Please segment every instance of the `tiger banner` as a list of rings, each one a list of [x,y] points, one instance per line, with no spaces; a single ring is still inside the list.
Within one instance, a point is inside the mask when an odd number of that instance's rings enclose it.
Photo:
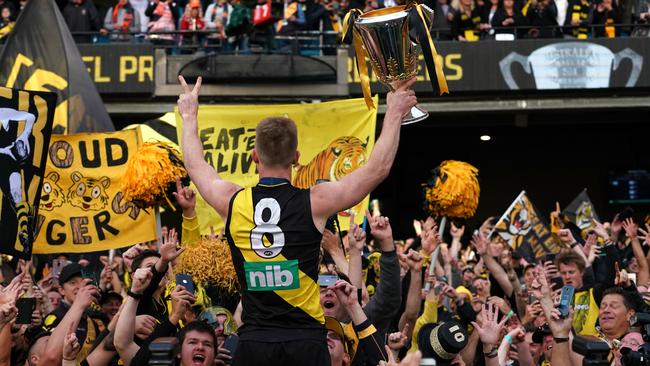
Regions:
[[[37,254],[70,253],[83,253],[115,249],[154,240],[156,236],[155,212],[138,208],[132,203],[126,202],[120,189],[120,182],[125,172],[130,155],[136,152],[142,140],[139,129],[130,129],[125,131],[68,135],[53,135],[47,154],[47,165],[41,195],[37,225],[37,235],[33,252]]]
[[[245,187],[257,185],[259,178],[251,154],[255,144],[255,128],[260,121],[270,116],[284,116],[296,121],[298,134],[299,163],[295,166],[292,175],[292,185],[301,188],[308,188],[316,184],[318,179],[336,181],[364,164],[369,157],[375,142],[376,110],[368,110],[363,99],[358,98],[330,102],[306,104],[273,105],[201,106],[198,117],[198,133],[203,146],[205,160],[218,172],[221,178]],[[216,212],[199,196],[197,200],[197,211],[202,234],[209,235],[211,226],[220,231],[225,225]],[[368,203],[368,196],[363,201],[353,208],[357,222],[362,223]],[[339,213],[339,222],[342,230],[347,230],[349,223],[349,212]],[[178,140],[182,140],[182,120],[176,109]],[[374,103],[378,103],[377,96]]]
[[[519,253],[522,257],[531,262],[538,258],[542,257],[548,253],[558,253],[561,248],[554,240],[548,227],[543,221],[541,216],[528,197],[525,191],[522,191],[513,202],[503,215],[497,222],[490,237],[496,234],[508,244],[515,252]]]
[[[56,99],[56,94],[11,89],[0,87],[0,221],[1,225],[0,252],[28,260],[31,256],[34,239],[40,195],[45,170],[47,149],[52,129]]]

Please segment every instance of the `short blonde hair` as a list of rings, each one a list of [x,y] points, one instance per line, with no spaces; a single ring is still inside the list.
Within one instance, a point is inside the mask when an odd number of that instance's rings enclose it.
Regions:
[[[295,122],[288,118],[284,117],[270,117],[261,121],[256,127],[255,148],[260,160],[265,166],[274,167],[290,167],[297,151],[297,128]]]

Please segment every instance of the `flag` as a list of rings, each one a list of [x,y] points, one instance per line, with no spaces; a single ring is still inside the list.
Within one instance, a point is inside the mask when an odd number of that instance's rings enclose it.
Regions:
[[[122,129],[126,130],[135,128],[140,129],[143,142],[148,142],[153,141],[164,142],[171,145],[180,151],[178,144],[178,138],[176,128],[176,116],[174,112],[169,112],[157,119],[149,120],[143,123],[128,125]]]
[[[37,235],[34,247],[35,254],[68,253],[81,253],[115,249],[157,239],[154,212],[141,209],[134,204],[125,200],[124,195],[120,190],[120,182],[125,173],[129,159],[138,149],[141,144],[140,129],[130,129],[124,131],[67,135],[53,135],[49,148],[39,215],[37,219]]]
[[[513,202],[496,224],[493,233],[497,235],[502,239],[524,258],[530,261],[543,256],[547,253],[557,253],[561,249],[553,239],[547,225],[543,222],[542,217],[529,199],[523,190]]]
[[[308,188],[314,185],[321,179],[335,181],[362,165],[368,160],[374,145],[376,117],[376,110],[367,110],[363,99],[349,99],[322,103],[277,105],[202,106],[199,110],[198,123],[198,133],[203,145],[204,158],[219,174],[221,178],[245,187],[257,185],[259,178],[251,154],[255,140],[255,128],[260,121],[269,116],[286,116],[297,123],[299,162],[294,168],[292,174],[292,185],[301,188]],[[215,211],[199,196],[197,200],[197,214],[202,234],[209,234],[211,225],[217,231],[223,227],[223,223]],[[368,196],[353,209],[359,225],[363,220],[368,203]],[[339,219],[341,230],[347,230],[349,218],[341,217],[348,213],[341,213]],[[180,142],[182,134],[182,119],[176,110],[177,129]]]
[[[36,219],[40,200],[47,154],[47,148],[50,138],[56,101],[56,95],[52,93],[31,92],[0,87],[0,222],[2,228],[0,238],[0,252],[30,260],[35,233]]]
[[[50,91],[56,93],[58,97],[54,119],[53,133],[61,134],[67,133],[111,131],[115,129],[90,76],[64,20],[54,0],[30,0],[22,11],[12,32],[8,38],[0,57],[0,85],[12,88],[40,91]]]
[[[591,229],[595,226],[592,220],[600,221],[595,211],[595,209],[587,193],[586,188],[561,212],[565,217],[572,222],[582,231]]]

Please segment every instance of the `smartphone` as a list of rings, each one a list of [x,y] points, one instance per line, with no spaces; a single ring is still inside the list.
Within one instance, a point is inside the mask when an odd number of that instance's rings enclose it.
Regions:
[[[545,257],[545,262],[548,261],[553,262],[554,265],[555,263],[556,253],[547,253]]]
[[[238,343],[238,337],[236,334],[232,334],[228,336],[224,342],[223,347],[229,351],[230,351],[230,355],[233,359],[234,358]],[[231,361],[225,361],[230,365]]]
[[[84,268],[81,273],[83,279],[89,279],[91,280],[91,284],[95,286],[98,286],[97,279],[96,281],[95,273],[91,270]]]
[[[322,287],[328,287],[335,284],[338,280],[338,276],[334,275],[319,275],[319,286]]]
[[[32,320],[32,315],[36,307],[36,299],[31,297],[24,297],[20,298],[16,301],[17,315],[15,323],[18,324],[31,324]]]
[[[52,274],[53,280],[55,284],[58,284],[58,281],[60,274],[62,270],[69,262],[68,260],[60,259],[54,259],[52,262]]]
[[[442,283],[438,283],[433,287],[434,293],[435,295],[439,295],[442,291],[443,287],[443,285]]]
[[[537,298],[533,293],[529,293],[528,296],[528,303],[529,305],[534,303],[534,302],[538,300]]]
[[[182,286],[189,292],[193,294],[194,292],[194,286],[191,275],[185,274],[180,273],[175,275],[176,283],[176,284]]]
[[[558,309],[562,318],[567,318],[569,315],[570,306],[572,306],[575,289],[572,285],[568,285],[563,287],[562,286],[562,290],[560,299],[560,303]]]
[[[559,289],[563,287],[563,281],[561,277],[555,277],[551,279],[551,283],[555,284],[554,288],[553,289],[555,290]]]

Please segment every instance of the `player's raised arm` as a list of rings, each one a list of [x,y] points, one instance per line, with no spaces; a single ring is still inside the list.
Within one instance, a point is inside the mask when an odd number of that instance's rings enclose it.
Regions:
[[[417,102],[415,94],[410,88],[417,80],[413,78],[406,81],[394,84],[394,91],[387,93],[387,109],[384,119],[382,130],[367,163],[363,166],[336,182],[331,182],[317,185],[311,189],[312,213],[316,227],[322,230],[328,217],[333,214],[351,207],[357,204],[381,182],[389,173],[395,157],[398,147],[401,123],[403,118]]]
[[[229,201],[233,194],[242,188],[233,183],[221,179],[217,172],[204,160],[203,147],[198,136],[198,97],[201,85],[202,77],[198,78],[196,83],[191,90],[183,77],[179,75],[179,80],[181,84],[182,90],[178,100],[178,108],[183,122],[182,129],[182,149],[184,162],[191,179],[197,187],[201,195],[220,215],[225,221],[227,217]]]

